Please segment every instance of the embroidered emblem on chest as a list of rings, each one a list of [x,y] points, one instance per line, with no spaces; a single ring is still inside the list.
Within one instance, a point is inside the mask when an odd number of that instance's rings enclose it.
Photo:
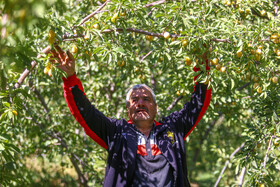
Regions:
[[[172,144],[174,144],[175,141],[173,132],[169,131],[167,133],[167,137],[170,139]]]

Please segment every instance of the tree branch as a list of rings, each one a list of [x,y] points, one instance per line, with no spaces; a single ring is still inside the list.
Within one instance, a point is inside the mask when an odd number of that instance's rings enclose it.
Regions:
[[[277,2],[280,0],[276,0],[275,2],[274,0],[274,9],[275,17],[279,16],[278,15],[278,11],[279,7],[277,6]]]
[[[172,104],[168,106],[167,111],[171,110],[174,106],[175,108],[175,105],[184,97],[181,95],[175,99],[172,103]]]
[[[145,56],[144,55],[140,61],[141,62],[149,55],[151,54],[153,50],[149,51]]]
[[[234,151],[226,162],[224,167],[221,172],[214,186],[215,187],[217,187],[220,181],[222,176],[226,169],[228,164],[229,164],[230,160],[234,157],[234,155],[244,147],[245,143],[242,143],[241,146],[240,146]]]
[[[265,168],[267,160],[268,153],[271,147],[272,139],[276,136],[271,136],[269,143],[268,148],[266,152],[266,154],[264,160],[264,165],[263,163],[264,167]]]
[[[103,3],[105,4],[103,4],[96,10],[92,13],[87,16],[82,20],[78,26],[82,25],[83,24],[92,17],[96,14],[102,9],[104,8],[107,3],[111,1],[112,0],[107,0],[107,1]]]
[[[244,177],[246,172],[246,168],[245,165],[242,169],[241,173],[239,177],[239,180],[238,187],[242,187],[244,179]]]
[[[239,91],[240,91],[250,85],[251,81],[249,82],[244,84],[244,85],[237,89]]]
[[[158,0],[160,1],[156,1],[152,3],[147,4],[143,6],[145,8],[157,5],[162,4],[166,1],[164,0]]]
[[[212,129],[218,121],[223,121],[225,115],[220,114],[219,118],[212,121],[210,125],[206,130],[203,136],[200,141],[200,145],[204,144],[203,143],[205,139],[206,140],[208,136],[208,135]],[[201,146],[200,147],[200,148],[196,148],[195,153],[193,159],[193,163],[195,163],[199,154],[199,153],[201,149]]]
[[[26,111],[30,117],[31,120],[38,126],[49,136],[58,140],[61,144],[61,146],[67,150],[68,150],[68,146],[61,136],[59,136],[54,132],[49,132],[45,131],[44,127],[45,125],[40,124],[29,111],[28,107],[27,107],[26,103],[23,103],[23,105]],[[87,183],[88,182],[84,175],[82,173],[77,163],[76,162],[75,158],[80,161],[81,161],[78,156],[73,153],[70,153],[70,160],[74,167],[78,175],[79,183],[86,187],[88,186]],[[83,162],[80,163],[84,164]]]
[[[20,86],[28,75],[30,74],[32,70],[36,67],[37,63],[36,61],[32,61],[31,63],[31,67],[30,70],[26,69],[24,71],[19,78],[17,82],[14,87],[16,89],[20,87]],[[48,46],[42,50],[41,53],[48,53],[50,51],[51,47],[49,46]],[[37,54],[37,58],[41,58],[42,56],[40,53],[38,56]]]
[[[220,39],[215,38],[211,39],[211,41],[218,42],[229,43],[233,43],[228,39]]]

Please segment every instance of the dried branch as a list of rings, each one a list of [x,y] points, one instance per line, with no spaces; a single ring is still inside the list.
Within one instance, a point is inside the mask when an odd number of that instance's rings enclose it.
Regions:
[[[152,3],[147,4],[143,6],[145,8],[157,5],[162,4],[166,1],[164,0],[158,0],[160,1],[156,1]]]
[[[133,32],[143,34],[152,36],[157,37],[164,37],[162,33],[154,33],[146,31],[139,29],[130,28],[126,28],[125,31]],[[124,32],[124,29],[120,28],[116,28],[118,29],[113,30],[115,29],[108,29],[104,30],[101,32],[102,34],[105,33],[111,33],[116,31],[119,32]],[[174,37],[179,37],[181,35],[177,35],[175,36],[175,33],[174,36],[172,34],[171,36]]]
[[[275,0],[277,1],[274,1],[274,9],[275,17],[279,16],[278,15],[278,11],[279,7],[278,8],[277,4],[279,0]]]
[[[35,67],[36,67],[37,63],[36,61],[32,61],[31,63],[31,67],[30,70],[26,69],[24,71],[19,78],[17,82],[14,87],[15,89],[19,88],[22,83],[25,79],[31,72]],[[41,53],[48,53],[50,51],[51,47],[49,46],[46,47],[46,48],[41,51]],[[40,58],[43,56],[40,54],[36,56],[38,57],[36,58]]]
[[[276,136],[271,136],[267,150],[264,160],[264,165],[263,163],[264,166],[263,167],[265,168],[267,160],[268,153],[271,147],[272,139]]]
[[[150,16],[152,13],[156,8],[154,6],[147,15],[148,16]]]
[[[149,55],[151,54],[153,50],[149,51],[145,56],[144,55],[140,61],[141,62]]]
[[[103,3],[105,4],[103,4],[96,10],[92,13],[87,16],[82,20],[78,26],[82,25],[83,24],[92,17],[96,14],[102,9],[104,8],[107,3],[111,1],[112,0],[107,0],[107,1]]]
[[[229,43],[233,43],[228,39],[220,39],[215,38],[211,39],[211,41],[218,42]]]
[[[224,167],[221,172],[214,186],[215,187],[217,187],[221,179],[221,178],[227,167],[227,166],[232,158],[234,157],[234,155],[244,147],[245,143],[242,143],[241,146],[240,146],[231,154],[229,158],[226,162]]]
[[[246,171],[246,167],[244,166],[242,169],[241,173],[239,177],[239,180],[238,187],[242,187],[245,175]]]
[[[71,154],[70,158],[71,162],[73,165],[78,175],[78,179],[81,185],[82,183],[82,186],[86,187],[88,186],[87,182],[88,184],[88,181],[83,174],[80,169],[78,165],[75,160],[74,156]]]
[[[3,26],[1,30],[1,36],[2,40],[4,38],[6,38],[7,34],[6,33],[6,29],[5,24],[7,23],[8,19],[8,15],[7,14],[3,14],[2,17],[2,26]]]
[[[246,83],[242,86],[237,89],[239,91],[240,91],[245,88],[251,84],[251,80],[250,82]]]
[[[175,17],[174,15],[172,18],[168,23],[164,30],[165,32],[167,29],[173,21]]]
[[[168,106],[167,111],[171,110],[174,106],[175,108],[175,105],[184,97],[182,95],[178,97],[172,102],[172,104]]]

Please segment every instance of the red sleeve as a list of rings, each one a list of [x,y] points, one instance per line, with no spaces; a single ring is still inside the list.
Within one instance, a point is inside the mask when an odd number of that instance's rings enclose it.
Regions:
[[[66,100],[68,106],[72,114],[84,129],[87,135],[88,135],[96,142],[101,146],[106,149],[108,148],[108,133],[109,129],[114,129],[107,127],[112,125],[112,121],[107,118],[93,106],[91,104],[89,100],[87,99],[82,86],[81,81],[77,78],[76,74],[75,74],[67,78],[63,78],[63,82],[64,96]]]
[[[203,116],[207,109],[210,103],[211,97],[211,88],[207,90],[208,83],[206,86],[206,92],[204,98],[203,105],[195,122],[192,127],[185,136],[184,139],[185,140],[187,136],[191,133]],[[193,93],[195,92],[195,89],[198,83],[196,80],[199,75],[197,75],[194,77],[195,85]],[[209,71],[210,71],[209,62],[210,61],[206,60],[206,70]],[[197,72],[201,70],[199,69],[201,68],[195,67],[194,66],[193,71]],[[199,84],[201,84],[200,82]]]
[[[204,114],[206,111],[210,103],[211,95],[211,89],[207,89],[207,85],[206,85],[202,83],[195,82],[194,90],[192,94],[191,99],[190,101],[185,103],[182,109],[179,111],[174,112],[167,117],[162,120],[167,122],[173,122],[178,132],[182,132],[183,134],[184,140],[191,133],[201,119]],[[196,67],[192,70],[196,71],[200,71],[200,69]],[[207,70],[211,70],[210,69],[208,65],[208,60],[207,63]],[[194,79],[196,80],[197,76]]]

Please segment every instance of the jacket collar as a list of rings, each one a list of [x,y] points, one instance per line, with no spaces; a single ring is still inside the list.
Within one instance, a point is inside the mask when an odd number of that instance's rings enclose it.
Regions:
[[[155,120],[154,119],[155,126],[162,125],[162,123],[160,123]],[[134,123],[130,120],[126,121],[130,124],[132,124]]]

